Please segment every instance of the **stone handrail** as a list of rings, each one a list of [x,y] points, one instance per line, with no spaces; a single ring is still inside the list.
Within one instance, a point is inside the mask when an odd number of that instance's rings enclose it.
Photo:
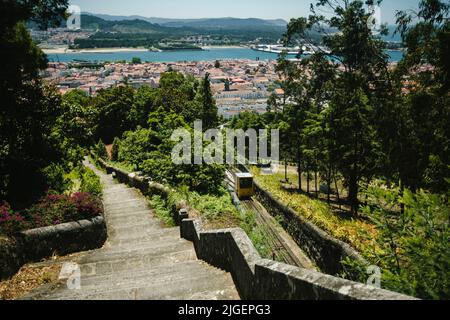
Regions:
[[[181,237],[193,242],[198,258],[203,260],[214,266],[230,272],[242,298],[252,300],[381,300],[410,300],[414,298],[408,296],[317,272],[261,258],[245,232],[241,228],[209,231],[204,231],[199,221],[191,219],[183,219],[181,226]]]
[[[48,258],[55,254],[60,255],[65,255],[78,252],[95,249],[102,247],[107,238],[107,233],[105,219],[101,216],[88,220],[84,220],[24,231],[19,233],[13,237],[9,238],[0,239],[0,279],[5,279],[14,275],[24,264],[32,262],[37,262],[43,259]]]

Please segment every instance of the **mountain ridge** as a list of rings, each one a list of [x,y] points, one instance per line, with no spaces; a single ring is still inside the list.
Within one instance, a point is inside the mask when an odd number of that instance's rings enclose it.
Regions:
[[[287,27],[287,22],[282,19],[271,19],[249,18],[236,18],[232,17],[212,18],[186,19],[151,17],[146,17],[138,15],[125,16],[104,14],[99,14],[87,12],[83,12],[83,15],[87,15],[97,17],[107,21],[142,20],[154,24],[158,24],[162,26],[173,27],[192,27],[196,28],[209,27],[214,27],[216,23],[220,22],[222,27],[245,27],[250,25],[255,27],[259,26],[272,27]]]

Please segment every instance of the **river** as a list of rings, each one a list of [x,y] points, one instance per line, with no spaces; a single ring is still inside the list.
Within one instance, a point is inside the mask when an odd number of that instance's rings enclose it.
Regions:
[[[99,61],[118,61],[123,60],[130,61],[134,57],[138,57],[144,62],[167,62],[190,61],[208,61],[232,59],[244,59],[255,60],[258,58],[261,60],[277,60],[278,54],[257,51],[247,48],[212,48],[204,51],[169,51],[161,52],[139,51],[113,52],[82,52],[74,53],[52,54],[48,54],[49,61],[56,62],[70,62],[74,60]],[[403,53],[400,51],[387,50],[390,57],[390,62],[398,62],[402,57]]]

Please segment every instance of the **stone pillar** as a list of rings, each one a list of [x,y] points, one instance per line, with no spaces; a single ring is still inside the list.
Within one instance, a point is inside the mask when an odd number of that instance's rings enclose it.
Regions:
[[[182,224],[182,221],[189,218],[189,216],[188,212],[186,208],[184,208],[179,210],[178,219],[178,223],[181,227]]]

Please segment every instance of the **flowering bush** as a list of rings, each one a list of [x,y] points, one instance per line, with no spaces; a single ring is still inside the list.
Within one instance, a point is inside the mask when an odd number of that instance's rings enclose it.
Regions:
[[[103,210],[101,202],[98,198],[94,196],[89,193],[85,193],[79,192],[72,195],[71,200],[75,205],[77,209],[78,217],[84,219],[89,219],[98,216],[102,214]]]
[[[27,228],[28,224],[23,216],[17,213],[13,212],[7,203],[2,203],[0,206],[0,233],[14,233]]]
[[[102,214],[103,210],[101,202],[97,197],[88,193],[76,193],[71,196],[50,194],[43,198],[39,203],[20,213],[14,212],[7,203],[0,206],[0,233],[10,235],[26,229],[37,228],[86,219],[91,219]]]

